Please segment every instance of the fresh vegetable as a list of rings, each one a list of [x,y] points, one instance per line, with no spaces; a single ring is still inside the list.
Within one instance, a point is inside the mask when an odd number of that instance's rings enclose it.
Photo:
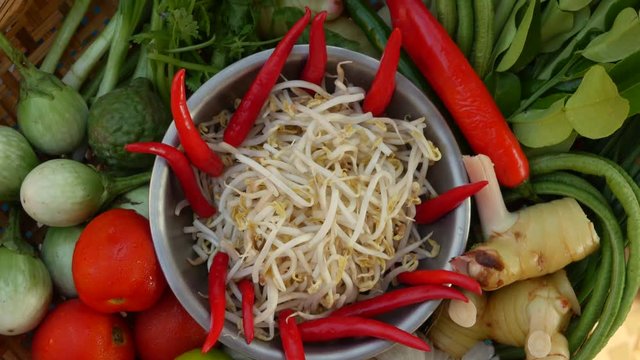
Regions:
[[[477,294],[481,294],[482,290],[480,284],[475,279],[456,272],[445,270],[417,270],[398,274],[397,279],[400,283],[407,285],[422,285],[435,284],[440,285],[449,284],[457,286]]]
[[[128,177],[116,178],[98,172],[89,166],[72,160],[64,159],[53,159],[39,165],[31,171],[23,181],[20,192],[21,203],[25,211],[34,219],[43,225],[62,227],[77,225],[87,220],[105,205],[117,196],[148,182],[150,178],[150,172],[133,175]]]
[[[171,290],[167,289],[159,300],[150,309],[134,314],[133,334],[136,351],[141,360],[173,360],[181,354],[197,347],[203,342],[206,336],[206,332],[187,312],[182,306]]]
[[[451,261],[454,270],[470,276],[478,280],[484,290],[494,290],[519,280],[530,278],[552,273],[563,268],[570,263],[584,258],[599,248],[599,238],[592,223],[575,199],[568,197],[528,207],[513,213],[508,212],[503,200],[491,160],[483,155],[462,157],[471,181],[488,181],[488,186],[475,195],[483,232],[486,240]],[[557,251],[559,245],[564,251]]]
[[[178,132],[180,142],[188,158],[195,167],[207,174],[211,176],[219,176],[224,170],[224,165],[221,160],[214,151],[209,148],[201,136],[197,126],[194,123],[187,106],[186,90],[184,82],[185,80],[185,70],[181,69],[176,74],[173,81],[171,91],[171,109],[174,119],[174,123]]]
[[[209,332],[202,347],[202,352],[208,352],[216,343],[222,331],[225,321],[226,291],[226,278],[229,261],[229,255],[219,250],[214,257],[209,270],[208,283],[209,294],[208,294],[211,313],[210,316],[210,327]]]
[[[433,223],[459,206],[464,201],[481,190],[487,185],[487,181],[480,181],[463,185],[450,189],[434,198],[422,202],[416,206],[415,222],[419,224],[426,224]]]
[[[403,32],[403,46],[444,103],[458,125],[472,149],[477,153],[486,154],[494,162],[498,179],[503,186],[513,187],[522,184],[529,176],[528,162],[517,140],[511,131],[487,89],[453,41],[448,36],[445,30],[421,2],[417,0],[400,1],[392,0],[386,2],[390,9],[393,25]]]
[[[2,311],[0,311],[0,335],[16,335],[25,333],[35,328],[44,316],[46,312],[52,297],[52,283],[48,272],[44,264],[37,256],[33,248],[20,237],[19,214],[18,209],[12,208],[9,215],[9,224],[0,238],[0,304],[2,304]]]
[[[309,54],[301,75],[301,79],[307,81],[320,85],[325,75],[327,59],[327,53],[324,27],[324,23],[328,13],[324,11],[319,13],[313,18],[311,27],[309,45]]]
[[[483,79],[489,71],[491,67],[492,53],[494,42],[493,33],[495,12],[493,0],[473,0],[474,22],[474,40],[470,58],[473,67],[480,78]]]
[[[372,337],[395,342],[424,351],[429,351],[430,348],[426,342],[416,336],[381,321],[360,317],[330,317],[307,321],[302,323],[298,326],[303,342],[320,342],[353,337]]]
[[[85,134],[88,109],[86,104],[78,92],[64,84],[53,75],[36,69],[21,52],[13,48],[10,42],[4,35],[0,33],[0,48],[15,65],[21,74],[20,97],[17,106],[17,121],[23,134],[36,149],[49,155],[61,155],[72,151],[79,146],[84,138]]]
[[[39,161],[36,155],[28,142],[22,134],[13,128],[5,126],[0,126],[0,168],[5,170],[0,173],[0,201],[11,201],[19,199],[20,187],[24,179],[31,170],[38,165]]]
[[[402,35],[399,29],[395,28],[392,32],[387,43],[383,54],[380,60],[380,64],[373,81],[365,96],[363,103],[363,111],[370,112],[375,116],[379,116],[383,113],[390,102],[395,89],[395,81],[402,43]]]
[[[470,57],[472,48],[474,43],[474,23],[473,4],[473,0],[455,0],[458,18],[457,23],[456,35],[455,40],[460,50],[464,55],[466,57]]]
[[[291,309],[285,309],[280,312],[278,316],[278,327],[280,331],[280,336],[286,360],[298,360],[305,359],[303,341],[295,318]]]
[[[156,303],[166,288],[166,283],[154,250],[148,220],[132,210],[120,209],[113,209],[100,214],[88,223],[77,242],[72,261],[72,273],[79,297],[85,304],[98,311],[109,313],[124,311],[140,311],[148,309]]]
[[[158,141],[162,138],[171,120],[160,98],[152,89],[152,84],[146,78],[138,78],[131,81],[129,85],[116,89],[97,99],[90,109],[88,119],[88,142],[97,160],[112,168],[120,170],[145,169],[151,167],[154,157],[144,154],[134,154],[124,150],[124,145],[135,142]]]
[[[443,26],[451,38],[455,38],[457,27],[458,20],[457,7],[456,1],[446,0],[435,0],[434,3],[436,11],[436,16],[438,20]]]
[[[56,360],[62,358],[83,360],[96,359],[123,360],[133,360],[135,356],[134,345],[130,329],[124,320],[119,315],[96,312],[78,299],[72,299],[60,304],[50,312],[35,332],[31,349],[33,360]]]
[[[216,210],[203,195],[197,182],[189,161],[183,153],[171,146],[161,143],[135,143],[124,146],[126,151],[152,154],[163,157],[172,169],[177,177],[188,201],[195,213],[202,218],[208,218],[215,214]]]
[[[121,195],[114,200],[111,205],[111,208],[115,208],[128,209],[134,210],[141,215],[148,219],[149,217],[149,185],[147,184],[127,192]]]
[[[570,354],[567,340],[562,333],[566,327],[572,314],[579,314],[580,308],[577,299],[565,272],[561,270],[553,274],[515,283],[484,296],[475,296],[469,305],[478,310],[460,314],[462,308],[452,308],[454,301],[450,305],[449,314],[443,312],[430,332],[430,337],[436,346],[447,351],[453,355],[459,357],[466,353],[472,345],[487,338],[509,345],[524,347],[528,359],[568,359]],[[471,316],[473,327],[457,325],[454,318]]]
[[[80,24],[88,8],[91,1],[89,0],[75,0],[72,6],[67,14],[58,30],[49,50],[40,66],[40,70],[49,73],[54,73],[61,57],[76,30]]]
[[[369,42],[366,34],[351,18],[345,17],[340,17],[325,24],[325,30],[327,34],[327,43],[330,45],[342,47],[376,58],[381,53]]]
[[[224,132],[224,141],[231,145],[236,147],[241,145],[256,121],[257,117],[268,97],[280,74],[288,56],[297,40],[309,21],[311,16],[311,11],[307,8],[304,16],[289,30],[285,36],[279,43],[262,67],[238,106]]]
[[[255,299],[255,292],[253,283],[247,279],[243,279],[238,283],[238,287],[241,293],[242,299],[242,319],[243,329],[245,337],[247,344],[249,344],[253,341],[254,335],[254,317],[253,310]]]
[[[77,293],[73,279],[72,270],[72,260],[75,246],[85,226],[73,226],[71,227],[48,227],[41,249],[41,257],[49,272],[56,288],[64,297],[76,297]]]
[[[380,53],[382,53],[386,45],[388,39],[391,33],[391,29],[378,14],[373,11],[364,0],[345,0],[344,2],[351,18],[362,30],[373,47]],[[398,64],[398,70],[414,84],[426,93],[431,95],[431,89],[420,72],[405,53],[401,49],[401,55]],[[448,4],[453,1],[445,0]]]
[[[233,360],[233,358],[224,352],[216,348],[210,350],[210,351],[206,353],[202,353],[201,349],[194,349],[186,352],[175,358],[175,360]]]
[[[459,291],[449,287],[438,285],[420,285],[388,291],[380,295],[371,298],[346,305],[332,312],[330,316],[335,317],[371,317],[385,313],[396,309],[402,307],[431,300],[450,299],[454,299],[467,302],[466,297]]]

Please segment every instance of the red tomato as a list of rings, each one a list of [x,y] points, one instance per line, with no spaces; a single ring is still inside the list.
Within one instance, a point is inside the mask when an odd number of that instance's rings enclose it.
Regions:
[[[57,360],[62,359],[85,360],[133,360],[135,356],[134,344],[130,330],[122,318],[116,315],[100,313],[90,308],[77,299],[72,299],[57,306],[44,320],[36,330],[32,345],[32,360]]]
[[[149,309],[135,315],[134,326],[134,340],[139,357],[143,360],[171,360],[188,350],[201,346],[205,339],[207,333],[185,310],[171,291],[169,289],[157,303]]]
[[[166,283],[154,251],[148,220],[132,210],[114,209],[105,212],[90,221],[82,233],[76,245],[72,261],[72,270],[74,282],[80,299],[90,307],[102,312],[141,311],[147,309],[157,302],[166,287]]]

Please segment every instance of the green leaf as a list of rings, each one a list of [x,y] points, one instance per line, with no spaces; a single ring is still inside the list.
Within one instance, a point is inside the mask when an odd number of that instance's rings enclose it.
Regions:
[[[540,47],[540,4],[539,0],[528,0],[525,12],[519,24],[515,35],[511,44],[495,70],[502,72],[513,68],[517,70],[531,61],[537,54]]]
[[[574,27],[574,23],[575,17],[573,12],[563,10],[559,7],[558,0],[549,0],[542,14],[541,37],[541,43],[544,44],[552,38],[568,32]]]
[[[592,139],[602,138],[610,135],[622,126],[629,113],[629,101],[621,97],[614,82],[609,76],[603,66],[595,65],[586,73],[576,92],[567,101],[565,108],[567,118],[577,132],[582,136]]]
[[[516,22],[517,16],[523,6],[527,4],[527,0],[519,0],[512,8],[511,12],[494,46],[494,49],[492,55],[492,64],[496,64],[495,63],[498,57],[508,49],[512,42],[516,34],[518,28]],[[500,7],[496,9],[500,12]]]
[[[523,145],[523,150],[528,158],[549,154],[553,154],[564,153],[570,151],[578,135],[575,131],[572,131],[568,138],[557,144],[536,148],[530,148]]]
[[[498,72],[492,72],[486,77],[485,82],[486,85],[504,116],[507,117],[513,113],[519,106],[521,99],[521,86],[519,77],[510,72],[496,73]]]
[[[591,14],[591,11],[589,7],[586,7],[574,13],[573,14],[573,18],[572,27],[569,31],[558,34],[549,38],[543,38],[541,46],[541,52],[546,53],[553,52],[559,50],[566,41],[571,38],[579,32],[587,23]],[[544,32],[545,26],[543,23],[542,29]]]
[[[527,147],[536,148],[554,145],[560,143],[565,140],[571,135],[573,128],[566,116],[564,109],[565,98],[561,98],[555,102],[547,109],[536,109],[526,111],[517,115],[511,120],[514,133],[520,142]]]
[[[585,57],[596,62],[614,62],[622,59],[640,49],[640,22],[637,11],[632,8],[626,8],[619,13],[615,20],[611,29],[593,39],[581,54]]]
[[[591,3],[591,0],[559,0],[559,6],[561,10],[570,11],[578,11],[582,9]]]

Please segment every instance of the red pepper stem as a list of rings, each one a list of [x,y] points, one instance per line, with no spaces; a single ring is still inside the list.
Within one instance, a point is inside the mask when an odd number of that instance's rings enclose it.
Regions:
[[[185,83],[185,69],[180,69],[175,75],[172,83],[171,92],[171,110],[174,118],[174,122],[182,145],[188,157],[195,167],[211,176],[220,176],[224,170],[224,165],[221,159],[213,152],[202,138],[191,116],[187,105]]]
[[[310,33],[309,48],[309,56],[306,62],[301,75],[301,79],[319,85],[321,84],[324,77],[327,60],[327,52],[324,25],[327,15],[327,11],[322,11],[315,16],[312,22]]]
[[[246,279],[242,279],[238,284],[238,287],[240,291],[242,299],[242,317],[243,329],[245,337],[246,343],[250,344],[254,338],[254,319],[253,308],[255,300],[255,291],[253,283]]]
[[[421,0],[387,0],[393,26],[399,28],[403,35],[403,46],[413,61],[431,85],[450,113],[474,152],[489,156],[495,165],[497,176],[501,186],[515,187],[523,183],[529,177],[529,166],[528,161],[517,139],[509,127],[496,103],[484,84],[455,43],[449,36],[444,28],[430,12]]]
[[[392,311],[402,307],[430,300],[441,299],[453,299],[466,302],[467,298],[458,290],[448,287],[440,285],[423,285],[419,286],[403,288],[387,292],[381,295],[365,300],[350,304],[336,310],[330,314],[330,317],[339,317],[352,316],[371,317]]]
[[[306,27],[311,17],[311,11],[306,7],[305,15],[295,23],[278,44],[271,55],[260,69],[258,74],[248,90],[242,99],[239,106],[232,116],[225,130],[223,138],[225,142],[235,147],[240,146],[249,133],[279,76],[294,45]]]
[[[402,34],[400,30],[395,28],[392,32],[387,42],[381,59],[379,68],[375,76],[371,86],[367,92],[363,104],[363,111],[370,112],[375,116],[379,116],[384,112],[391,100],[395,87],[395,79],[401,52],[402,38]]]
[[[308,342],[320,342],[346,338],[367,336],[395,342],[423,351],[430,351],[429,345],[418,337],[389,324],[377,320],[354,316],[352,317],[331,317],[313,320],[301,323],[299,326],[300,333],[303,341]]]
[[[416,206],[415,222],[418,224],[426,224],[433,223],[459,206],[464,201],[478,192],[488,184],[485,180],[463,185],[451,189],[443,193],[432,199],[427,200]]]
[[[130,152],[151,154],[159,156],[165,159],[178,179],[187,200],[196,214],[202,218],[207,218],[212,216],[216,213],[216,209],[211,205],[203,195],[197,181],[193,170],[188,160],[184,154],[177,149],[167,144],[154,142],[139,142],[125,145],[125,150]]]
[[[210,320],[210,329],[202,348],[203,353],[208,352],[216,343],[222,331],[225,321],[226,294],[225,296],[227,271],[229,260],[229,255],[219,250],[214,256],[210,269],[208,277],[209,302],[211,311]]]
[[[474,279],[466,275],[452,271],[444,270],[418,270],[414,271],[401,273],[397,276],[397,280],[402,284],[415,286],[416,285],[420,285],[437,284],[441,285],[448,284],[454,285],[477,294],[482,294],[482,290],[480,284]]]
[[[292,311],[289,309],[285,309],[278,314],[278,325],[280,330],[280,334],[286,360],[298,360],[305,359],[303,344],[300,332]]]

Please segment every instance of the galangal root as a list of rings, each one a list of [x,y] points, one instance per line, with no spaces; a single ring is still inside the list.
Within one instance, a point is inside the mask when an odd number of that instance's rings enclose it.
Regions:
[[[537,359],[553,360],[568,359],[570,355],[567,340],[561,332],[565,329],[572,315],[580,313],[580,305],[563,269],[553,274],[528,280],[520,281],[485,295],[466,293],[470,301],[466,303],[454,300],[449,303],[447,311],[442,311],[428,334],[435,346],[446,351],[456,358],[460,358],[479,341],[490,339],[500,343],[524,348],[528,360]]]
[[[558,271],[570,263],[584,258],[595,251],[599,245],[599,238],[591,222],[575,199],[567,198],[537,204],[512,213],[507,210],[490,159],[484,155],[464,156],[463,161],[472,182],[487,180],[489,185],[475,195],[476,202],[484,234],[486,241],[475,246],[469,251],[451,261],[454,270],[471,276],[478,280],[484,290],[495,290],[519,280],[533,278]]]

